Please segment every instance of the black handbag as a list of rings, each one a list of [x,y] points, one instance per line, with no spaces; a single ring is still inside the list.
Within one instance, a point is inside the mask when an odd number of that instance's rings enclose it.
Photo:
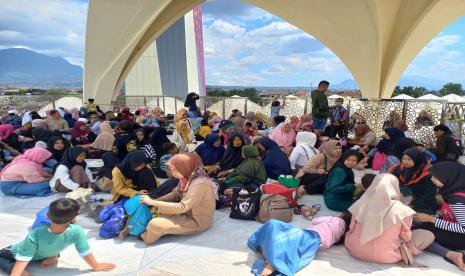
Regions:
[[[247,220],[254,220],[259,210],[260,206],[261,191],[257,188],[256,190],[247,194],[240,194],[240,191],[234,190],[232,198],[232,202],[231,209],[230,218],[236,219]]]

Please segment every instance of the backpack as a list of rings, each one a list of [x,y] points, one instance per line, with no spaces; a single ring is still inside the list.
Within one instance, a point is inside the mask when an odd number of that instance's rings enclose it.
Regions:
[[[47,206],[39,211],[36,215],[36,218],[32,226],[32,230],[33,230],[44,225],[48,225],[50,224],[50,220],[47,216],[47,213],[49,209],[49,207]]]
[[[236,219],[247,220],[255,220],[256,216],[259,211],[261,192],[259,188],[254,191],[248,191],[245,189],[238,191],[234,188],[232,199],[230,218]],[[247,191],[247,193],[243,192]]]
[[[284,222],[292,222],[293,210],[294,209],[289,206],[289,202],[287,198],[281,195],[263,194],[260,200],[260,208],[258,214],[256,218],[259,222],[264,223],[271,219],[275,219],[280,220]]]
[[[66,194],[66,198],[68,198],[73,199],[77,201],[80,207],[79,212],[79,214],[87,213],[91,211],[91,205],[95,199],[95,195],[92,189],[90,188],[78,188]],[[94,195],[94,198],[92,198],[92,195]]]
[[[153,217],[153,216],[146,204],[140,202],[140,197],[141,196],[137,195],[127,200],[124,204],[124,208],[129,216],[129,218],[126,227],[130,235],[137,236],[141,234],[146,231],[146,228],[149,222]]]
[[[460,156],[463,155],[464,151],[464,147],[463,147],[461,139],[459,137],[451,135],[449,140],[448,141],[446,151],[446,159],[448,160],[457,161]]]
[[[292,208],[296,207],[297,205],[296,195],[297,189],[295,188],[287,188],[277,183],[269,183],[267,184],[263,184],[261,187],[263,194],[278,195],[280,195],[284,197],[288,200],[288,205]]]
[[[99,215],[99,218],[103,223],[99,230],[99,235],[103,238],[107,238],[105,239],[117,237],[119,233],[123,230],[126,224],[127,220],[127,215],[124,208],[124,203],[126,199],[121,199],[115,203],[107,206],[103,208]]]

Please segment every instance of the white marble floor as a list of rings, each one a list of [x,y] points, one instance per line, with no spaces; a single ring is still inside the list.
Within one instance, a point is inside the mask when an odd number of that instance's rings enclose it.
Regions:
[[[229,218],[229,211],[216,211],[213,225],[210,230],[200,234],[189,236],[173,236],[165,237],[153,245],[147,246],[135,238],[102,240],[98,235],[99,225],[93,222],[90,218],[78,217],[78,223],[86,229],[90,244],[98,260],[117,263],[117,267],[114,271],[107,273],[95,273],[91,271],[82,259],[78,255],[72,246],[62,253],[57,268],[43,269],[33,265],[30,268],[34,275],[167,275],[250,275],[250,269],[254,256],[246,246],[247,238],[260,226],[259,222],[234,220]],[[325,251],[320,251],[314,261],[297,275],[359,275],[363,274],[378,275],[419,275],[423,276],[434,275],[456,275],[460,274],[459,270],[436,256],[425,254],[417,258],[418,262],[428,265],[431,269],[406,268],[396,265],[378,265],[364,262],[351,258],[343,246],[337,246]],[[44,198],[21,199],[0,195],[0,247],[8,246],[24,238],[34,219],[35,213],[60,195],[54,195]],[[324,207],[321,196],[305,196],[301,202],[307,204],[321,203]],[[294,216],[293,224],[304,228],[308,222],[300,216]],[[335,215],[336,213],[323,208],[318,215]]]

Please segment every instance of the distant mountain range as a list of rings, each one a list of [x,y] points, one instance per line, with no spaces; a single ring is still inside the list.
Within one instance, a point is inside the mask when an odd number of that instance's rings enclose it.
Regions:
[[[0,50],[0,86],[9,86],[27,85],[31,87],[40,88],[45,87],[49,88],[56,87],[82,87],[83,69],[79,66],[71,64],[62,57],[51,57],[29,50],[21,48],[12,48],[8,49]],[[439,90],[447,81],[413,75],[402,77],[398,83],[399,86],[425,87],[429,90]],[[308,90],[310,88],[301,86],[289,87],[249,86],[233,86],[207,85],[208,88],[219,88],[227,90],[238,89],[253,87],[260,91],[304,90]],[[330,89],[334,91],[341,90],[349,90],[358,89],[359,87],[353,79],[348,79],[338,83],[330,85]],[[461,84],[465,87],[465,81]]]
[[[29,50],[21,48],[13,48],[9,49],[0,50],[0,85],[19,85],[17,84],[36,86],[55,86],[59,87],[76,86],[82,86],[83,73],[83,69],[79,66],[71,64],[62,57],[51,57]]]

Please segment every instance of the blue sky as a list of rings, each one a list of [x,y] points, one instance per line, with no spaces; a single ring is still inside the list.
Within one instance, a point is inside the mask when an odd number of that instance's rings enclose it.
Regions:
[[[316,83],[322,79],[327,79],[334,84],[353,77],[343,63],[327,48],[317,40],[281,19],[260,9],[235,0],[213,0],[202,5],[204,28],[204,41],[207,84],[234,85],[295,86],[308,86],[311,82]],[[72,63],[82,65],[83,60],[87,7],[87,0],[0,0],[0,48],[25,47],[52,56],[62,56]],[[413,75],[455,82],[465,82],[465,17],[462,17],[439,34],[425,47],[406,70],[405,75]]]

